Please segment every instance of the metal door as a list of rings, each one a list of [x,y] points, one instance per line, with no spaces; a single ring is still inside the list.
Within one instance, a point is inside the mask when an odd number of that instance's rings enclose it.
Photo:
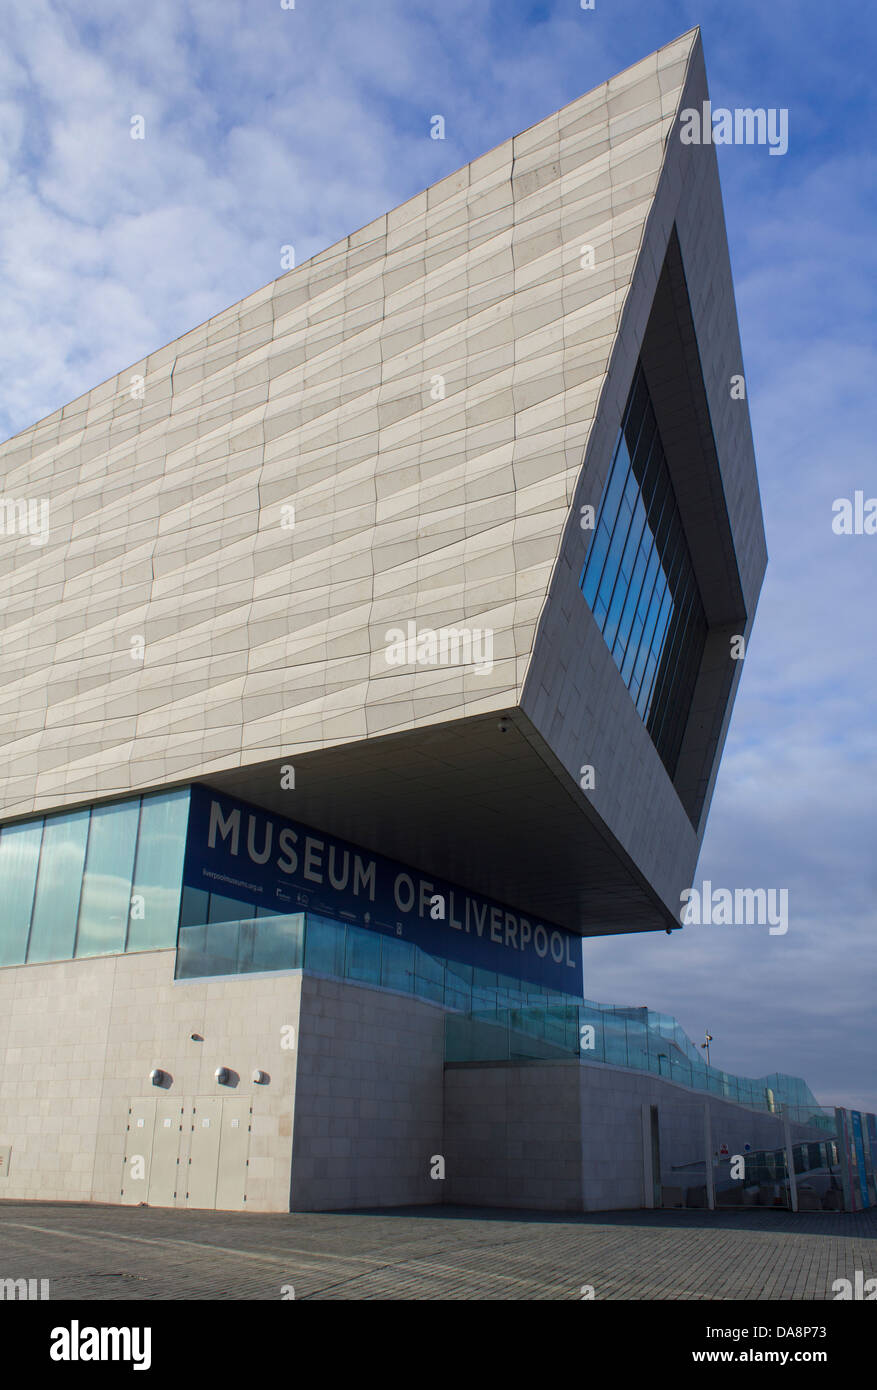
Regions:
[[[249,1142],[251,1126],[251,1104],[249,1100],[226,1097],[222,1103],[222,1116],[218,1171],[215,1204],[218,1210],[241,1210],[245,1208],[248,1164]]]
[[[195,1098],[191,1113],[191,1140],[188,1167],[186,1202],[187,1207],[210,1209],[215,1207],[222,1110],[222,1098]]]
[[[149,1178],[148,1202],[150,1206],[173,1207],[178,1187],[179,1157],[184,1109],[183,1103],[178,1099],[163,1097],[157,1101],[152,1146],[152,1155]]]
[[[146,1203],[148,1194],[156,1103],[155,1097],[130,1100],[120,1187],[123,1204]]]

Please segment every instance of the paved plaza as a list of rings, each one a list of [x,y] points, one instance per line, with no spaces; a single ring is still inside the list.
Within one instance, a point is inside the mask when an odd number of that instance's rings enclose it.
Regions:
[[[353,1300],[395,1299],[528,1300],[582,1299],[584,1286],[593,1287],[595,1300],[690,1300],[708,1299],[831,1300],[834,1279],[877,1274],[877,1214],[645,1211],[573,1216],[447,1207],[365,1212],[262,1215],[150,1208],[0,1201],[0,1278],[48,1279],[53,1300],[147,1300],[284,1299]]]

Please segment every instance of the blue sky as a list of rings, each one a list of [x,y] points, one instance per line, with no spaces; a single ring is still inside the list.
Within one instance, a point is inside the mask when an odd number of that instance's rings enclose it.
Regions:
[[[877,861],[875,846],[877,536],[836,536],[831,529],[833,499],[877,494],[875,458],[875,108],[871,56],[877,49],[876,12],[845,1],[597,0],[593,12],[570,0],[538,4],[476,0],[296,0],[292,11],[271,0],[156,0],[148,6],[120,6],[117,0],[4,2],[0,72],[0,436],[11,435],[281,274],[280,247],[292,243],[298,263],[699,23],[714,105],[788,107],[791,148],[782,158],[755,146],[718,148],[770,560],[696,881],[789,889],[791,924],[784,937],[740,926],[590,941],[585,953],[588,996],[673,1011],[694,1037],[710,1027],[713,1063],[751,1076],[777,1069],[804,1074],[820,1098],[877,1109],[874,1061]],[[430,116],[445,116],[446,140],[429,139]],[[146,140],[129,139],[134,114],[146,117]]]

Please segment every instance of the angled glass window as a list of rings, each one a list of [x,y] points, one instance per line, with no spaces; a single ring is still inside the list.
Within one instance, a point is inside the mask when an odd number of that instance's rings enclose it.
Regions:
[[[76,956],[117,953],[124,950],[131,900],[131,879],[138,829],[139,801],[93,807],[91,814],[75,950]]]
[[[189,803],[188,787],[168,793],[150,794],[70,812],[56,813],[0,828],[0,966],[172,947],[176,941]]]
[[[0,933],[0,966],[24,962],[32,909],[44,822],[40,819],[22,824],[15,824],[4,827],[0,833],[0,889],[3,899],[2,915],[3,923]]]
[[[626,407],[616,451],[595,522],[595,530],[581,578],[581,588],[640,715],[671,778],[675,772],[706,640],[706,620],[642,366],[638,366]]]
[[[49,817],[45,821],[27,954],[28,963],[72,958],[73,954],[89,824],[88,809]]]
[[[189,804],[188,788],[142,797],[137,848],[132,889],[133,906],[125,949],[130,952],[174,946],[176,939]]]

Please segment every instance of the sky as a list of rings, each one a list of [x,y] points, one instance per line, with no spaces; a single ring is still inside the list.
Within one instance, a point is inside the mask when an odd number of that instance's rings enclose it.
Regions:
[[[721,146],[718,154],[770,560],[694,884],[789,889],[789,930],[717,926],[598,939],[585,943],[587,997],[672,1012],[696,1041],[712,1032],[712,1064],[752,1077],[778,1070],[804,1076],[821,1101],[877,1110],[875,1020],[877,855],[875,849],[877,536],[834,534],[832,502],[877,494],[875,458],[875,187],[873,52],[877,51],[877,12],[848,0],[700,0],[596,0],[592,11],[571,0],[534,4],[512,0],[293,0],[167,0],[123,6],[115,0],[0,0],[0,438],[14,434],[280,275],[282,247],[293,245],[297,264],[700,23],[713,105],[789,109],[789,150],[779,158],[756,146]],[[445,118],[445,140],[429,138],[435,114]],[[146,139],[131,140],[131,119],[144,117]]]

